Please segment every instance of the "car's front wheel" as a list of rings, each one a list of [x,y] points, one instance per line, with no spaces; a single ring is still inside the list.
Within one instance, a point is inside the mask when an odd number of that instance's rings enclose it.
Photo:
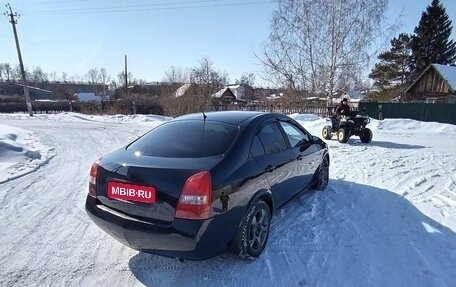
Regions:
[[[243,259],[248,259],[252,260],[258,257],[264,249],[268,240],[271,220],[271,213],[267,204],[263,200],[258,200],[250,206],[248,211],[242,220],[236,240],[235,249],[235,253],[239,255]]]
[[[329,162],[328,157],[324,157],[321,163],[317,172],[317,177],[315,182],[313,186],[314,189],[319,190],[325,190],[328,184],[329,180]]]

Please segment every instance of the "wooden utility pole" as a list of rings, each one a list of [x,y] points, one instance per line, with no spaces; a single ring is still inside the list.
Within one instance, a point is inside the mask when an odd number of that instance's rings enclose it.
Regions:
[[[127,55],[125,55],[125,75],[124,73],[125,79],[125,98],[127,98],[128,94],[128,79],[127,64]]]
[[[17,34],[16,26],[17,22],[16,18],[18,17],[18,14],[12,12],[12,9],[9,3],[6,4],[7,10],[4,14],[10,17],[10,21],[8,21],[12,24],[13,30],[19,61],[20,68],[21,72],[23,87],[25,97],[27,106],[27,109],[30,116],[33,116],[33,113],[32,106],[29,93],[29,89],[27,84],[25,72],[21,54],[20,47]]]

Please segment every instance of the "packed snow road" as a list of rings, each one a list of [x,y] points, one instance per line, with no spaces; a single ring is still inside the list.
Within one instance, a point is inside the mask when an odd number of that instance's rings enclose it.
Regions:
[[[328,140],[331,156],[330,183],[328,189],[322,192],[308,192],[291,201],[274,215],[270,238],[265,251],[258,260],[247,262],[238,260],[234,255],[226,254],[201,262],[180,261],[130,250],[106,235],[91,222],[84,211],[89,167],[94,160],[105,153],[122,146],[162,121],[158,119],[143,121],[112,121],[108,118],[77,118],[73,115],[57,117],[38,117],[31,119],[24,117],[0,115],[1,124],[33,132],[42,145],[52,151],[52,157],[46,164],[23,176],[15,177],[0,184],[0,286],[291,286],[453,286],[456,281],[456,171],[456,126],[401,120],[388,120],[372,123],[374,140],[370,145],[351,138],[347,145]],[[305,121],[303,115],[293,115],[313,134],[319,135],[325,120]]]

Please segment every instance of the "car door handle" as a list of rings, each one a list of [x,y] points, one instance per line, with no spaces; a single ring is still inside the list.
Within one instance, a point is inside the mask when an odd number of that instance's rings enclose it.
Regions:
[[[297,160],[302,160],[304,157],[300,154],[299,156],[298,154]]]
[[[272,165],[268,165],[264,170],[267,172],[271,172],[276,168]]]

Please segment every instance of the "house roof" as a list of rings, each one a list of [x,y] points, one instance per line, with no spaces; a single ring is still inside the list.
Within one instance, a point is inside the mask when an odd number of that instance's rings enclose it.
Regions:
[[[51,91],[35,87],[29,86],[28,85],[29,90],[34,90],[34,91],[46,93],[50,94],[53,92]],[[15,83],[6,83],[4,84],[0,84],[0,87],[11,86],[15,86],[23,88],[24,86],[23,84]]]
[[[452,90],[456,90],[456,66],[451,66],[436,64],[432,64],[434,67],[445,80]]]
[[[451,90],[455,91],[456,89],[456,66],[450,66],[438,64],[430,64],[415,80],[405,91],[405,93],[408,93],[409,91],[421,78],[429,69],[434,68],[437,72],[442,78],[447,83]]]
[[[223,88],[211,96],[211,97],[215,98],[219,98],[223,96],[223,95],[228,89],[231,93],[231,95],[232,93],[234,97],[234,95],[230,89],[228,88],[230,87],[226,87],[224,88]]]
[[[234,84],[232,85],[228,85],[228,89],[229,87],[232,91],[237,89],[242,85],[238,84]]]
[[[180,97],[184,95],[186,91],[190,88],[191,84],[189,83],[185,83],[187,84],[184,84],[177,89],[174,96],[176,97]]]

